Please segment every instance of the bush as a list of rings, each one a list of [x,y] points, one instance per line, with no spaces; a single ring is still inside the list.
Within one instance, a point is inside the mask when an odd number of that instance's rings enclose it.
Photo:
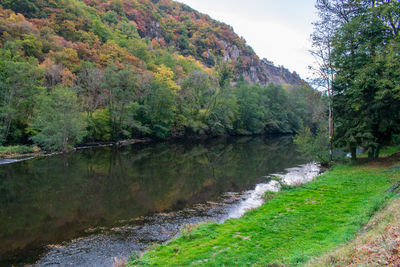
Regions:
[[[393,137],[392,141],[394,145],[400,145],[400,135],[393,135]]]
[[[298,146],[298,151],[302,153],[310,160],[317,161],[323,165],[327,165],[330,161],[329,156],[329,140],[328,131],[320,126],[317,130],[316,133],[312,133],[309,127],[303,127],[300,132],[296,135],[294,139],[294,143]]]
[[[110,112],[108,108],[104,109],[99,109],[94,112],[92,118],[89,119],[88,128],[89,131],[88,138],[91,141],[110,141],[112,137],[112,130],[113,132],[112,126]]]

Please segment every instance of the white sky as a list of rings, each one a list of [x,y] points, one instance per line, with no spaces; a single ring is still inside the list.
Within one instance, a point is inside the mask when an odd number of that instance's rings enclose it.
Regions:
[[[248,43],[261,58],[266,58],[278,65],[283,65],[291,71],[296,71],[304,79],[312,75],[308,70],[308,66],[312,65],[314,60],[308,51],[311,47],[310,36],[313,30],[312,22],[318,19],[314,8],[315,0],[177,0],[201,12],[209,15],[214,19],[224,22],[232,26],[237,34],[244,37]]]

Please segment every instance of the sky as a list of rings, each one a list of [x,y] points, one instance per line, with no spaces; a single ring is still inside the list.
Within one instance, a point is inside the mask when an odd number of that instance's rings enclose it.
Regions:
[[[314,61],[312,56],[308,52],[311,47],[310,35],[313,30],[312,22],[317,20],[316,10],[314,6],[316,0],[178,0],[178,2],[184,3],[201,12],[209,15],[214,19],[231,25],[236,33],[246,39],[247,44],[251,46],[260,58],[266,58],[271,61],[276,65],[283,65],[291,71],[296,71],[304,80],[312,75],[307,67],[312,65]]]

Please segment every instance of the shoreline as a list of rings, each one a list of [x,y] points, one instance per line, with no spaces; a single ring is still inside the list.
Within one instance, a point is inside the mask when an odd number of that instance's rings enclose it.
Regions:
[[[40,157],[47,157],[65,154],[71,153],[80,150],[92,148],[103,147],[111,147],[115,146],[118,147],[122,147],[137,144],[145,144],[150,143],[155,141],[149,138],[143,138],[141,139],[137,139],[123,140],[114,142],[104,143],[93,143],[83,144],[72,149],[64,151],[56,152],[41,151],[36,153],[30,153],[20,154],[16,153],[3,155],[0,156],[0,160],[16,160],[20,159],[19,161]]]
[[[192,231],[185,233],[163,245],[153,247],[142,256],[130,261],[127,266],[161,266],[167,263],[178,266],[194,264],[194,265],[209,264],[217,266],[224,265],[228,266],[249,264],[286,266],[299,265],[304,265],[321,255],[325,255],[336,248],[357,237],[364,228],[390,201],[399,197],[399,192],[390,192],[390,188],[400,182],[399,154],[382,159],[377,162],[360,162],[356,165],[346,164],[339,164],[310,183],[297,187],[287,187],[280,193],[267,194],[265,204],[258,208],[250,211],[239,219],[229,220],[223,224],[216,224],[212,223],[194,227]]]
[[[243,137],[252,137],[263,136],[271,138],[281,136],[287,136],[292,134],[269,134],[247,135],[226,135],[214,136],[209,136],[205,135],[197,136],[190,136],[170,137],[165,139],[143,138],[132,139],[122,140],[110,142],[101,142],[85,143],[78,146],[72,149],[64,151],[54,152],[46,151],[42,151],[35,153],[26,153],[22,154],[18,153],[15,153],[0,155],[0,166],[2,164],[1,160],[7,160],[18,159],[25,160],[40,157],[46,157],[59,155],[71,153],[79,150],[91,148],[102,147],[121,147],[138,144],[147,144],[155,142],[171,142],[176,141],[178,142],[183,140],[188,141],[195,141],[211,139],[218,138]],[[24,146],[22,145],[16,145],[19,146]]]

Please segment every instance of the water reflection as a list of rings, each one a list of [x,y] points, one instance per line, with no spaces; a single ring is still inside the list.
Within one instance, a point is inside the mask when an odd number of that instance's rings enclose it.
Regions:
[[[248,138],[213,139],[198,143],[166,143],[126,147],[121,149],[109,147],[88,149],[69,154],[31,160],[0,166],[0,263],[5,266],[18,263],[33,263],[44,251],[47,244],[54,244],[89,235],[88,229],[113,228],[120,226],[125,222],[149,214],[178,210],[209,201],[217,201],[226,192],[238,192],[248,189],[263,180],[265,176],[305,162],[295,151],[290,137],[268,139],[258,137]]]

